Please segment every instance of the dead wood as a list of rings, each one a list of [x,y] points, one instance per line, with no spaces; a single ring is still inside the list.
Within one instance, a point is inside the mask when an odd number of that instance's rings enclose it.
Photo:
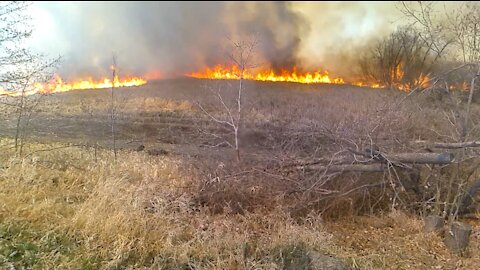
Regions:
[[[480,147],[480,141],[457,142],[451,143],[447,143],[439,142],[431,143],[427,141],[417,141],[413,142],[416,144],[420,144],[425,145],[425,148],[429,148],[429,149],[433,148],[444,149],[454,149],[467,148]]]
[[[349,172],[353,171],[362,172],[381,172],[388,168],[387,164],[390,164],[394,166],[401,164],[448,164],[452,163],[454,159],[454,155],[450,153],[445,152],[443,153],[408,153],[386,154],[379,153],[372,156],[368,164],[346,164],[336,164],[330,165],[320,164],[320,162],[307,162],[301,165],[296,166],[296,170],[326,170],[330,172]]]
[[[383,155],[388,162],[395,163],[421,164],[447,164],[452,163],[454,159],[454,155],[452,153],[444,152],[442,153],[403,153]]]
[[[456,222],[452,224],[450,229],[445,233],[445,237],[444,242],[447,247],[451,252],[462,255],[465,251],[469,243],[470,235],[472,231],[472,227],[468,224],[464,223]]]
[[[465,148],[476,147],[480,147],[480,141],[469,141],[471,142],[467,142],[449,143],[434,143],[433,146],[434,148],[451,149]]]
[[[386,169],[387,165],[385,164],[380,163],[376,163],[374,164],[359,164],[337,165],[332,165],[328,166],[316,164],[317,165],[299,166],[296,168],[299,170],[305,169],[308,170],[326,170],[329,172],[382,172]]]
[[[434,233],[440,234],[443,232],[444,228],[444,223],[445,221],[443,217],[434,215],[430,215],[430,216],[425,217],[424,222],[424,232],[427,233],[436,232]]]

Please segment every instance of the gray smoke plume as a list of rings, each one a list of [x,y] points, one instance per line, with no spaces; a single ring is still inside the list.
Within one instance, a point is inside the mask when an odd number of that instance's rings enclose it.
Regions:
[[[66,80],[81,77],[102,77],[109,76],[113,53],[116,57],[120,76],[135,75],[150,77],[160,74],[162,78],[175,77],[227,62],[226,54],[231,46],[231,41],[243,41],[256,36],[259,42],[254,62],[261,68],[278,70],[296,67],[301,71],[329,70],[331,75],[348,78],[366,45],[385,35],[403,23],[393,2],[336,2],[57,2],[35,3],[42,10],[38,25],[42,30],[42,36],[36,36],[35,42],[39,50],[50,55],[63,55],[63,63],[57,72]]]
[[[235,40],[246,38],[254,35],[258,36],[259,44],[257,51],[258,61],[276,69],[291,67],[298,62],[297,55],[302,37],[308,34],[308,23],[290,8],[290,4],[282,2],[148,2],[97,2],[69,3],[59,2],[44,4],[44,8],[51,14],[56,26],[56,36],[61,37],[64,48],[62,65],[59,70],[59,74],[66,78],[92,76],[108,76],[113,54],[115,53],[121,74],[142,75],[152,71],[158,71],[165,77],[177,76],[221,63],[225,62],[224,44],[230,39]]]
[[[302,65],[306,70],[328,69],[331,74],[342,77],[347,78],[352,75],[357,64],[358,58],[363,53],[367,46],[386,35],[396,28],[400,24],[405,23],[401,14],[396,7],[398,3],[392,2],[343,1],[331,1],[327,2],[307,2],[301,3],[294,9],[301,11],[301,15],[310,23],[311,32],[302,42],[302,47],[297,55],[302,61]]]

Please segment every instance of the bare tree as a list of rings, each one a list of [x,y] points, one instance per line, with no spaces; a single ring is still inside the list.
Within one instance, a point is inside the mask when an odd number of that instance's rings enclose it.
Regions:
[[[218,102],[220,114],[208,111],[205,106],[197,102],[197,104],[202,111],[213,121],[221,126],[230,130],[233,138],[225,138],[216,133],[210,133],[210,135],[220,139],[235,151],[237,161],[241,161],[241,155],[240,151],[241,145],[239,134],[243,124],[243,113],[244,77],[246,70],[250,69],[256,66],[252,63],[256,47],[258,44],[257,38],[253,38],[252,40],[242,41],[232,41],[233,48],[227,53],[228,60],[233,66],[233,68],[236,72],[235,76],[238,78],[238,85],[235,96],[232,101],[226,99],[225,95],[221,93],[222,88],[215,90],[209,89],[215,97]]]
[[[47,59],[42,55],[34,52],[24,44],[32,34],[31,18],[26,11],[31,4],[26,2],[13,2],[2,2],[0,5],[0,89],[4,96],[0,103],[9,107],[15,111],[16,117],[16,124],[14,137],[17,154],[22,154],[24,142],[26,137],[30,119],[34,110],[41,100],[43,95],[48,93],[48,89],[39,89],[37,84],[48,81],[51,77],[53,69],[59,61],[59,58],[55,59]]]
[[[462,80],[463,82],[468,83],[469,93],[465,111],[462,117],[460,140],[465,141],[467,138],[471,123],[470,124],[471,105],[475,89],[478,88],[478,84],[477,79],[480,75],[480,4],[473,2],[466,2],[453,12],[448,13],[447,28],[454,39],[456,47],[460,53],[460,56],[454,54],[454,57],[460,57],[459,61],[463,62],[462,68],[455,72],[461,72]]]
[[[425,40],[416,28],[408,27],[400,27],[388,36],[376,42],[371,48],[367,48],[367,52],[359,60],[360,71],[363,78],[366,82],[374,82],[392,88],[408,90],[423,86],[434,71],[444,51],[448,47],[444,47],[437,52],[432,43]]]
[[[117,80],[116,67],[116,59],[114,55],[112,58],[112,67],[111,65],[112,73],[112,77],[111,98],[111,131],[113,147],[114,157],[114,161],[116,161],[117,157],[116,141],[115,128],[116,113],[115,100],[114,92],[116,80]]]
[[[468,141],[472,131],[471,107],[474,93],[478,86],[478,78],[480,74],[479,42],[480,38],[480,16],[478,16],[480,9],[478,3],[464,3],[456,9],[445,9],[442,15],[433,2],[422,2],[410,3],[402,2],[399,8],[410,21],[412,26],[418,29],[420,38],[431,45],[431,49],[442,57],[448,57],[450,62],[461,63],[455,67],[435,74],[429,89],[433,91],[443,91],[449,98],[452,116],[446,114],[447,119],[452,125],[452,133],[444,137],[451,138],[451,145],[458,145],[462,147],[454,147],[455,161],[450,167],[443,180],[436,183],[437,192],[435,198],[438,209],[444,217],[448,216],[451,223],[464,208],[463,202],[468,201],[465,196],[471,196],[472,190],[468,188],[477,166],[469,167],[469,163],[479,159],[479,153],[468,145],[473,145]],[[460,76],[460,81],[468,84],[468,98],[465,103],[449,90],[457,83],[454,75]],[[446,50],[447,46],[452,49],[449,54]]]
[[[113,150],[114,156],[114,161],[116,161],[118,156],[118,152],[119,130],[117,124],[118,119],[122,116],[121,114],[127,103],[128,98],[124,94],[122,97],[121,92],[117,93],[118,84],[119,80],[119,73],[121,72],[121,68],[119,68],[118,61],[116,54],[112,54],[112,64],[110,67],[112,73],[112,77],[111,82],[112,83],[110,95],[110,114],[109,116],[111,132],[111,145]]]
[[[477,15],[479,10],[474,3],[464,4],[473,14],[459,10],[446,12],[440,17],[433,3],[424,2],[406,3],[402,2],[399,7],[410,23],[405,27],[400,28],[389,36],[375,44],[359,65],[367,80],[382,83],[393,88],[398,85],[405,86],[411,91],[408,95],[403,95],[391,106],[386,107],[382,116],[374,119],[379,119],[366,134],[371,146],[376,145],[381,147],[366,150],[359,141],[359,133],[354,134],[358,139],[349,139],[350,151],[355,157],[350,159],[345,147],[336,152],[337,156],[344,155],[341,159],[316,161],[314,167],[311,162],[305,167],[300,165],[300,169],[312,168],[322,171],[380,171],[384,173],[384,180],[378,184],[368,184],[364,188],[374,188],[391,186],[393,193],[392,208],[401,199],[399,186],[403,186],[400,175],[401,170],[413,171],[417,165],[427,161],[421,156],[450,157],[438,163],[428,160],[425,167],[428,172],[422,181],[433,184],[430,190],[423,191],[422,203],[429,206],[433,205],[438,214],[449,218],[450,222],[456,219],[459,213],[464,212],[466,206],[471,200],[470,196],[479,190],[480,184],[472,179],[480,163],[480,157],[475,141],[468,141],[477,138],[480,126],[473,114],[472,102],[474,93],[478,86],[478,77],[480,73],[478,58],[478,44],[479,36]],[[427,141],[428,147],[422,148],[430,152],[449,149],[446,153],[421,153],[422,149],[411,146],[410,142],[397,139],[400,149],[412,149],[412,153],[402,153],[402,161],[393,157],[400,153],[384,151],[385,146],[374,133],[385,126],[389,115],[400,111],[402,103],[406,100],[416,102],[410,98],[422,90],[426,94],[440,91],[448,94],[450,104],[444,104],[446,120],[453,127],[445,134],[435,131],[439,136],[448,140],[444,142]],[[460,77],[463,82],[468,82],[468,100],[462,99],[460,94],[452,92],[452,88],[458,88],[453,77]],[[341,136],[334,134],[331,141],[340,141]],[[373,160],[384,163],[384,165],[372,164]],[[451,63],[462,63],[452,68]],[[351,189],[358,191],[362,186]],[[413,158],[406,161],[405,156]],[[339,195],[331,194],[332,198]],[[352,194],[348,191],[342,194]]]

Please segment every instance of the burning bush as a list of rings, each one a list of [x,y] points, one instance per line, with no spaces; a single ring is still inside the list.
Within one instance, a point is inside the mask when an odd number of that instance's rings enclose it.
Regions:
[[[419,87],[426,87],[429,82],[429,77],[438,67],[443,50],[439,51],[434,50],[433,44],[422,38],[422,36],[415,28],[409,27],[400,27],[388,36],[376,42],[366,49],[367,51],[359,61],[360,71],[363,79],[367,82],[374,82],[389,87],[407,91]]]

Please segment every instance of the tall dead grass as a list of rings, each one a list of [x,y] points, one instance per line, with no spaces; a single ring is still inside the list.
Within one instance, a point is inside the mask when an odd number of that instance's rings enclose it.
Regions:
[[[30,150],[33,154],[23,159],[9,158],[5,152],[0,163],[5,167],[0,172],[0,219],[2,223],[21,223],[32,229],[45,232],[54,230],[64,232],[77,244],[74,256],[65,256],[54,268],[74,268],[95,257],[94,267],[101,269],[110,269],[122,267],[153,269],[236,269],[253,268],[272,269],[281,268],[277,252],[283,246],[301,244],[322,251],[332,250],[331,236],[326,233],[319,216],[310,216],[304,224],[299,224],[280,208],[267,212],[251,212],[239,215],[226,212],[215,215],[194,203],[191,187],[196,174],[179,161],[172,158],[147,156],[142,153],[123,152],[115,164],[109,152],[101,152],[99,161],[94,163],[91,150],[73,147],[34,153],[37,150],[56,146],[34,144]],[[50,261],[49,254],[40,261]]]

